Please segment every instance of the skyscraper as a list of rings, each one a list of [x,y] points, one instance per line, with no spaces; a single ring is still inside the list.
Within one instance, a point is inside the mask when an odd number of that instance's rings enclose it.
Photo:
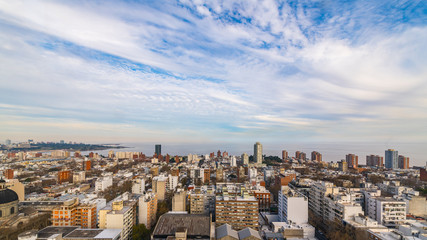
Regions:
[[[158,156],[162,155],[161,154],[161,146],[162,145],[159,144],[155,145],[155,154]]]
[[[262,163],[262,144],[258,142],[257,141],[255,145],[254,143],[254,159],[258,165],[261,165]]]
[[[385,151],[385,167],[391,169],[397,169],[398,167],[398,151],[396,151],[393,149],[389,149]]]

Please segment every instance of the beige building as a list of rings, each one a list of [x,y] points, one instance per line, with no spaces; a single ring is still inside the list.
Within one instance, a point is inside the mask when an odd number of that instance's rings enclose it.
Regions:
[[[215,209],[216,219],[216,227],[227,223],[231,225],[234,230],[240,230],[249,227],[254,229],[258,229],[259,225],[258,220],[259,215],[258,200],[254,197],[249,195],[247,192],[243,191],[241,196],[235,195],[229,196],[227,192],[223,192],[222,197],[221,195],[216,197]]]
[[[19,201],[24,201],[25,199],[25,188],[24,184],[20,183],[18,179],[10,179],[9,181],[8,179],[5,185],[8,189],[12,190],[18,195]]]
[[[408,213],[413,215],[416,216],[426,217],[427,215],[427,201],[425,197],[419,196],[413,196],[410,201],[409,199],[408,208]]]
[[[127,240],[132,238],[131,233],[132,233],[133,219],[133,208],[128,206],[124,206],[123,201],[117,201],[112,203],[111,209],[107,207],[99,211],[99,228],[104,229],[122,229],[121,236],[121,240]]]
[[[260,165],[262,164],[262,154],[263,150],[262,148],[262,144],[258,142],[257,141],[255,145],[254,143],[254,159],[257,164]]]
[[[249,165],[249,157],[247,153],[243,153],[241,157],[243,164],[244,165]]]
[[[186,210],[186,200],[187,196],[186,191],[185,191],[181,189],[174,193],[172,204],[172,211],[175,212],[185,212]]]
[[[168,178],[163,176],[156,176],[158,177],[154,177],[152,181],[152,186],[154,193],[158,194],[157,195],[158,200],[161,201],[165,200],[166,190],[166,186]]]
[[[153,193],[149,192],[139,198],[139,224],[143,224],[148,228],[146,229],[150,229],[154,223],[156,219],[157,207],[157,195]]]

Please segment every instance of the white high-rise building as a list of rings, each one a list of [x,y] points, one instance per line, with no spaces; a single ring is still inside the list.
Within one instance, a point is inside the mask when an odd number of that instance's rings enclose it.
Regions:
[[[137,194],[144,194],[145,190],[145,179],[143,178],[136,178],[138,179],[134,179],[133,182],[132,189],[132,193]]]
[[[237,161],[235,156],[231,156],[230,163],[231,167],[236,167],[237,165]]]
[[[283,222],[299,224],[304,224],[308,223],[308,198],[298,192],[291,189],[287,186],[283,186],[278,196],[278,209],[279,221]]]
[[[178,184],[179,177],[177,176],[172,176],[170,173],[168,177],[167,190],[174,191],[176,188]]]
[[[255,145],[254,143],[254,159],[258,165],[261,165],[262,163],[262,155],[263,153],[262,144],[258,142],[257,141]]]

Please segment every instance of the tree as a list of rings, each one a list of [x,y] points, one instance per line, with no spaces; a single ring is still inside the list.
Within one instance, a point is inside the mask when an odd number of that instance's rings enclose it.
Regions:
[[[150,238],[150,230],[146,228],[147,227],[143,224],[133,225],[132,239],[134,240],[138,240],[142,239],[145,240],[149,240]]]

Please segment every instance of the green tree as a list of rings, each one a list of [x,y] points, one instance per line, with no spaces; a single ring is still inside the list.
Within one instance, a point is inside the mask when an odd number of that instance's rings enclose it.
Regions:
[[[150,230],[148,230],[144,224],[133,225],[132,239],[135,240],[149,240],[150,238]]]

